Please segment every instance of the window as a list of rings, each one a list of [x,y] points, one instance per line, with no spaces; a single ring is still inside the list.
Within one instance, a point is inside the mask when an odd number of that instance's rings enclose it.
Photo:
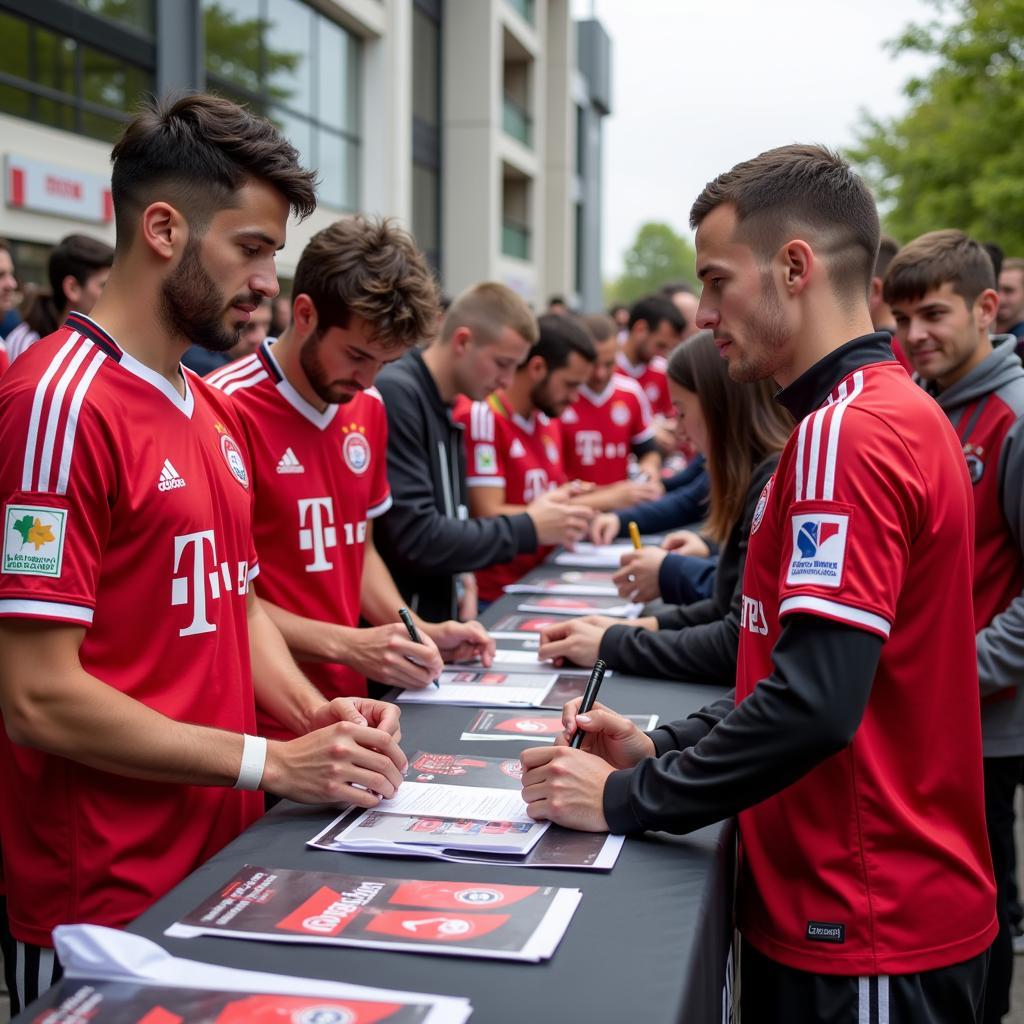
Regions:
[[[74,37],[5,12],[0,15],[0,111],[65,130],[112,142],[142,95],[155,89],[152,68],[153,46],[137,35],[102,25],[88,33],[89,39]],[[148,66],[125,58],[126,49],[148,61]],[[113,2],[88,4],[89,9],[114,8]],[[119,6],[144,8],[148,5],[126,3]],[[109,37],[109,49],[96,43]]]
[[[203,0],[207,86],[270,117],[299,151],[304,164],[317,169],[321,177],[319,198],[327,205],[349,210],[358,208],[360,44],[356,37],[299,0]]]
[[[154,0],[71,0],[75,5],[95,14],[152,36],[155,29],[155,21]]]
[[[412,81],[412,232],[417,244],[436,271],[441,264],[441,87],[441,4],[433,0],[414,0],[413,12]]]

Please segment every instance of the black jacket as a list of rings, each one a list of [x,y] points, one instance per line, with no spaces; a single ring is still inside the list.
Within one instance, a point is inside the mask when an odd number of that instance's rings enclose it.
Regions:
[[[536,531],[528,514],[470,520],[465,503],[466,462],[462,426],[454,422],[418,349],[383,370],[375,383],[383,397],[388,419],[388,474],[393,500],[392,508],[374,523],[374,542],[408,605],[427,621],[442,621],[457,616],[455,575],[505,561],[537,547]]]
[[[763,489],[778,464],[780,453],[773,453],[754,469],[746,496],[743,514],[734,527],[720,553],[712,597],[686,606],[673,607],[657,615],[659,631],[650,631],[624,625],[607,628],[601,642],[599,656],[612,668],[631,674],[734,686],[741,614],[743,572],[751,524],[756,506]]]

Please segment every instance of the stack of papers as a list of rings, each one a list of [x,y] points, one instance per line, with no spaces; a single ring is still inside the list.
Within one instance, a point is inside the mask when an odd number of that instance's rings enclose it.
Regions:
[[[592,614],[598,614],[617,618],[630,619],[639,618],[643,608],[643,603],[627,602],[621,598],[608,596],[578,597],[552,595],[538,597],[518,605],[518,611],[535,613],[577,616]]]
[[[477,713],[461,736],[461,741],[517,741],[531,744],[552,743],[563,730],[560,711],[539,709],[526,711],[514,711],[487,709]],[[658,715],[627,715],[642,731],[649,731],[657,726]]]
[[[539,661],[537,652],[539,644],[532,649],[514,650],[500,648],[495,651],[491,668],[487,671],[509,673],[542,673],[552,668],[551,662]],[[453,663],[453,668],[463,668],[480,672],[485,671],[480,666],[479,659],[474,661]],[[589,675],[589,669],[567,669],[564,673]],[[614,673],[608,669],[604,676],[609,677]]]
[[[579,889],[480,882],[414,880],[293,870],[246,865],[216,887],[201,904],[164,932],[168,937],[187,938],[209,935],[268,942],[307,943],[536,962],[552,957],[582,897]]]
[[[534,673],[523,671],[478,670],[446,671],[441,674],[438,687],[400,691],[397,698],[399,703],[433,704],[451,704],[469,706],[513,706],[561,708],[569,701],[582,696],[588,676],[586,671]]]
[[[597,545],[587,542],[577,543],[572,550],[564,550],[557,553],[553,560],[556,565],[593,568],[616,569],[620,567],[622,554],[634,549],[630,540],[624,540],[607,545]]]
[[[51,1024],[83,1022],[110,1024],[217,1021],[271,1021],[376,1022],[380,1024],[465,1024],[473,1009],[465,998],[424,994],[230,968],[174,957],[146,938],[94,925],[63,925],[53,930],[56,950],[64,969],[64,978],[42,996],[34,1020]]]
[[[532,574],[517,583],[506,585],[503,590],[507,593],[538,594],[550,594],[576,596],[618,596],[618,589],[612,581],[610,573],[567,571],[555,577]]]

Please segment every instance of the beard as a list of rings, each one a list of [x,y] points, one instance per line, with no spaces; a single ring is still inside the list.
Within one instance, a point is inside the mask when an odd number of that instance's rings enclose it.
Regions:
[[[744,336],[749,339],[756,339],[756,347],[740,352],[739,358],[730,360],[728,364],[728,372],[731,379],[738,383],[751,383],[772,377],[779,368],[779,353],[783,351],[788,340],[782,305],[770,272],[766,272],[762,274],[760,301],[756,310],[742,323]]]
[[[565,403],[560,407],[554,402],[549,392],[549,376],[534,386],[530,393],[531,404],[552,419],[557,419],[566,407]]]
[[[242,324],[230,330],[224,323],[224,313],[234,303],[259,304],[262,297],[253,293],[237,296],[229,304],[203,265],[199,252],[199,240],[190,237],[179,264],[161,287],[159,316],[169,333],[211,351],[223,353],[234,347],[240,339]]]
[[[330,405],[347,404],[363,389],[355,380],[332,380],[328,378],[319,356],[319,350],[324,338],[323,332],[318,329],[300,348],[298,354],[300,365],[312,389],[322,401]]]

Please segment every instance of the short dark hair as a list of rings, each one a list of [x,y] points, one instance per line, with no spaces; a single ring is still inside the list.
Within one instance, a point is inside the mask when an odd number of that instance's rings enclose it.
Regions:
[[[900,248],[899,243],[889,235],[881,234],[879,242],[878,254],[876,258],[873,276],[884,279],[890,264]]]
[[[838,154],[822,146],[797,144],[772,149],[741,163],[709,182],[692,206],[689,225],[695,230],[709,213],[723,204],[734,206],[737,219],[736,238],[748,244],[759,258],[766,262],[796,233],[806,233],[824,258],[834,291],[841,296],[868,295],[878,249],[880,229],[876,205],[866,184]]]
[[[354,313],[373,325],[375,339],[389,347],[406,347],[430,338],[436,333],[439,314],[438,291],[432,271],[410,235],[392,219],[357,215],[342,219],[316,233],[308,243],[299,259],[292,285],[293,300],[300,294],[308,295],[316,308],[321,331],[334,326],[347,327]]]
[[[931,291],[947,283],[952,283],[954,292],[962,297],[971,306],[983,290],[996,288],[996,280],[990,257],[982,245],[958,230],[947,229],[924,234],[900,249],[889,266],[883,286],[883,299],[890,306],[899,301],[916,301]]]
[[[595,344],[600,344],[616,336],[617,330],[615,323],[610,317],[602,313],[595,313],[582,315],[579,320],[589,333]]]
[[[130,244],[138,218],[148,204],[163,199],[173,204],[188,220],[190,227],[201,235],[216,211],[231,206],[237,193],[249,180],[262,180],[277,190],[301,219],[315,210],[315,174],[299,166],[299,153],[266,118],[254,114],[227,99],[209,94],[191,94],[146,102],[126,127],[112,150],[112,193],[119,250]]]
[[[68,303],[63,289],[63,281],[68,276],[74,277],[78,284],[83,286],[92,275],[113,265],[114,250],[106,243],[86,235],[72,234],[63,238],[50,253],[47,267],[50,292],[37,294],[25,316],[25,320],[31,330],[44,337],[55,331],[60,325],[60,319]]]
[[[661,323],[667,321],[676,333],[682,333],[687,327],[684,315],[674,303],[663,295],[655,294],[641,298],[630,307],[628,326],[630,330],[640,321],[645,322],[651,331],[657,330]]]
[[[537,340],[532,346],[523,365],[536,356],[540,356],[545,360],[549,373],[566,366],[573,352],[579,353],[587,362],[594,363],[597,357],[593,342],[585,329],[573,318],[556,314],[545,314],[538,318],[539,333]]]
[[[0,251],[5,252],[12,255],[12,248],[10,243],[4,238],[0,237]]]

